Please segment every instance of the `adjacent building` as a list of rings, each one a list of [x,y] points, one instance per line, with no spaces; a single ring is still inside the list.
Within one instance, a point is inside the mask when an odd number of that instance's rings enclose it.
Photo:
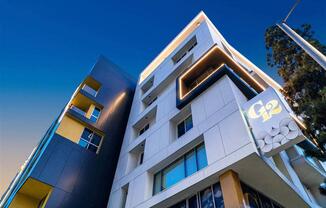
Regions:
[[[169,207],[178,208],[262,207],[326,207],[326,198],[319,193],[319,185],[325,178],[325,170],[322,163],[314,158],[306,158],[303,153],[305,149],[319,150],[303,133],[306,126],[296,117],[279,91],[283,88],[229,44],[203,12],[200,12],[177,36],[144,70],[140,75],[137,83],[124,74],[113,64],[101,57],[91,72],[78,88],[58,118],[50,128],[12,183],[1,200],[1,206],[13,208],[20,207],[88,207],[129,208]]]
[[[2,198],[0,207],[18,208],[69,207],[105,207],[109,196],[121,145],[129,113],[136,82],[122,72],[119,68],[104,57],[100,57],[89,74],[78,87],[68,103],[33,152]]]

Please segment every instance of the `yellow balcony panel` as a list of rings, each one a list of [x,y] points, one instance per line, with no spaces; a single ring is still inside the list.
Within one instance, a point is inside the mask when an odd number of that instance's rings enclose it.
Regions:
[[[19,191],[18,191],[10,205],[9,208],[44,208],[50,196],[52,191],[52,187],[35,179],[29,178],[24,184]]]
[[[85,126],[79,122],[67,116],[64,116],[56,132],[58,134],[65,138],[66,138],[76,143],[78,143]]]

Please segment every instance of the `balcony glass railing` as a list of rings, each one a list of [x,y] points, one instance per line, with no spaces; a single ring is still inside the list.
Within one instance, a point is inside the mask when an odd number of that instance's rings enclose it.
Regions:
[[[86,112],[85,112],[77,107],[72,105],[70,108],[70,109],[83,116],[86,117]]]
[[[83,90],[95,97],[97,95],[97,91],[85,84],[82,88],[82,90]]]

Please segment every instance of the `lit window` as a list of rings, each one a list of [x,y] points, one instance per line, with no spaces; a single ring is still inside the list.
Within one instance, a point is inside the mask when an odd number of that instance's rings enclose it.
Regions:
[[[201,144],[193,149],[183,156],[171,164],[154,175],[154,182],[153,193],[154,195],[170,187],[185,178],[189,176],[203,168],[207,165],[207,161],[205,149],[204,144]]]
[[[101,111],[102,110],[97,107],[95,107],[90,118],[91,121],[96,122],[97,122],[98,119],[100,115]]]
[[[102,136],[99,135],[87,128],[85,128],[80,139],[78,144],[83,147],[91,151],[96,153],[97,152],[102,139]]]
[[[149,124],[146,124],[139,132],[139,136],[143,134],[143,133],[149,129]]]
[[[178,137],[181,137],[183,135],[193,127],[192,116],[191,114],[190,116],[189,116],[184,120],[177,125],[177,133]]]

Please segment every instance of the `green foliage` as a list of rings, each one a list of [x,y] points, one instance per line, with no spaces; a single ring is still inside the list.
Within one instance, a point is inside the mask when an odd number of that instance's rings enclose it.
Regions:
[[[292,107],[296,114],[303,118],[307,127],[307,133],[316,138],[321,148],[325,150],[324,146],[326,143],[326,71],[306,53],[280,29],[276,26],[270,26],[265,33],[265,41],[267,52],[267,62],[269,66],[278,69],[278,73],[284,80],[283,93]],[[298,34],[315,47],[322,53],[326,55],[326,47],[313,37],[314,33],[311,29],[310,25],[306,24],[301,26],[301,28],[295,30]],[[316,153],[311,153],[307,152],[307,154],[316,154],[312,156],[320,158],[322,157]]]

